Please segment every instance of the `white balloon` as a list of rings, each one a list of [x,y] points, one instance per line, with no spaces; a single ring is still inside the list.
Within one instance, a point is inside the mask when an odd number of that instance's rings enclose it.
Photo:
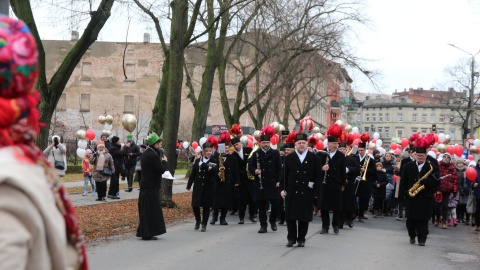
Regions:
[[[185,141],[183,143],[183,148],[186,149],[188,148],[189,144],[189,142]]]
[[[277,149],[277,144],[273,145],[272,143],[271,146],[272,149]]]
[[[76,152],[79,157],[82,158],[85,156],[86,152],[86,150],[84,149],[78,148]]]
[[[376,141],[376,145],[379,147],[382,146],[383,142],[381,139],[377,139]]]
[[[199,144],[200,146],[204,146],[202,145],[206,142],[207,138],[203,137],[201,139],[200,137]]]
[[[83,139],[79,140],[78,140],[77,144],[78,148],[82,149],[86,149],[88,144],[87,140]]]
[[[202,151],[202,148],[199,146],[197,146],[197,148],[195,150],[196,153],[198,153]]]
[[[357,127],[353,127],[352,129],[352,133],[359,133],[359,128]]]
[[[328,139],[324,139],[324,149],[325,151],[328,147]]]
[[[445,134],[444,133],[440,133],[438,136],[438,141],[439,143],[443,143],[444,142],[446,138],[445,139]]]
[[[373,135],[374,139],[378,139],[379,137],[379,133],[377,132],[376,131]]]
[[[474,141],[474,145],[478,147],[480,146],[480,139],[475,139]]]
[[[385,155],[386,151],[383,147],[378,147],[377,146],[377,150],[379,150],[379,151],[382,156]],[[378,144],[376,145],[378,146]]]

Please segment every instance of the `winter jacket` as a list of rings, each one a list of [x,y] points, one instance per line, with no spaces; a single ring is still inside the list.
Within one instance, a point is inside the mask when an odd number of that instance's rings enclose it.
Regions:
[[[440,175],[442,177],[448,175],[450,175],[440,180],[439,190],[443,193],[450,193],[457,192],[458,183],[457,182],[457,172],[455,166],[451,163],[445,163],[441,161],[438,163]]]

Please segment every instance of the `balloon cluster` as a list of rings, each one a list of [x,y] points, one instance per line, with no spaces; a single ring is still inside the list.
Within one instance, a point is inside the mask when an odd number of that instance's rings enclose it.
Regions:
[[[85,155],[88,144],[87,138],[89,140],[93,140],[96,136],[94,131],[92,129],[88,129],[87,132],[81,129],[76,132],[76,136],[78,140],[77,143],[77,147],[76,154],[82,159]]]
[[[113,127],[114,126],[112,126],[114,118],[110,115],[106,115],[106,116],[101,115],[98,117],[98,121],[103,127],[102,134],[107,136],[108,138],[111,134],[111,131]]]

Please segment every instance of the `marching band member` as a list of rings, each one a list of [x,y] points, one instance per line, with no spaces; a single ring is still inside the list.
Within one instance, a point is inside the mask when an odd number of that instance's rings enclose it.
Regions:
[[[320,190],[319,165],[319,160],[317,156],[311,152],[307,150],[307,135],[303,133],[298,133],[295,137],[295,144],[296,148],[295,152],[285,157],[285,165],[284,169],[285,177],[283,182],[282,180],[283,189],[281,193],[282,198],[286,199],[286,213],[287,228],[288,232],[287,237],[288,241],[286,246],[291,247],[297,242],[299,247],[303,247],[305,243],[305,237],[308,231],[308,226],[313,217],[313,212],[314,198],[319,196]]]
[[[285,186],[285,182],[284,182],[286,178],[285,171],[285,161],[287,156],[295,152],[296,132],[294,129],[287,137],[282,147],[283,147],[284,151],[284,155],[282,158],[282,178],[284,179],[283,184],[284,184],[283,189]],[[280,209],[280,219],[279,223],[280,225],[284,225],[285,221],[285,210],[286,202],[284,198],[281,202]]]
[[[353,221],[355,217],[356,204],[355,199],[355,195],[356,177],[358,177],[360,173],[360,167],[358,159],[352,155],[347,155],[348,148],[352,146],[353,142],[352,137],[348,135],[342,134],[340,141],[338,150],[346,156],[346,181],[345,188],[342,194],[342,212],[339,218],[339,226],[341,230],[344,223],[351,228],[353,227]]]
[[[270,222],[272,231],[277,231],[276,221],[278,213],[280,197],[280,193],[279,189],[281,172],[281,162],[279,152],[270,147],[270,139],[275,133],[274,129],[270,126],[266,126],[261,130],[260,147],[252,156],[249,160],[249,170],[251,175],[255,175],[254,186],[254,198],[258,206],[260,223],[261,227],[258,233],[267,233],[267,203],[270,202],[271,206]]]
[[[361,142],[358,146],[358,153],[359,163],[361,167],[360,170],[360,174],[362,178],[357,184],[356,190],[356,195],[359,199],[358,211],[357,214],[358,218],[358,222],[363,223],[363,219],[369,218],[366,214],[371,196],[372,192],[372,187],[373,183],[376,179],[376,172],[375,165],[372,158],[367,152],[367,145],[370,140],[369,136],[366,132],[361,135]]]

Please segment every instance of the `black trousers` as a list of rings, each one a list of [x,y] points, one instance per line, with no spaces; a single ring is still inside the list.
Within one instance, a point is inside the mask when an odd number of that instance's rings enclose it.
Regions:
[[[308,231],[309,222],[305,221],[295,220],[287,220],[287,231],[288,229],[287,239],[290,241],[305,241],[305,238]],[[297,225],[298,222],[298,227]]]
[[[376,210],[383,210],[384,199],[386,198],[374,198],[374,204],[373,209]]]
[[[119,191],[119,178],[120,172],[115,172],[115,173],[111,175],[110,182],[110,184],[109,188],[108,195],[112,196],[116,196]]]
[[[415,219],[407,218],[406,225],[408,232],[410,238],[413,238],[418,237],[418,242],[421,243],[419,242],[425,243],[427,238],[428,233],[429,235],[428,224],[429,220],[419,220]]]
[[[278,214],[279,204],[279,200],[277,199],[273,199],[271,200],[259,200],[257,201],[259,213],[259,218],[261,225],[266,225],[267,223],[267,209],[268,203],[269,201],[271,205],[271,209],[269,221],[271,223],[276,223],[277,216]]]
[[[129,188],[132,187],[133,183],[134,176],[135,170],[135,164],[131,165],[125,165],[126,167],[127,173],[128,171],[127,180],[128,186]]]
[[[248,204],[249,213],[249,217],[252,218],[256,216],[257,208],[257,206],[254,201],[248,190],[246,184],[242,183],[239,187],[239,219],[244,219],[247,206]]]
[[[355,217],[355,211],[353,210],[342,210],[340,214],[339,213],[338,225],[342,226],[346,222],[352,223]]]
[[[225,220],[228,209],[226,208],[219,208],[221,209],[215,208],[213,214],[213,218],[216,220],[218,220],[218,216],[220,211],[220,219],[223,220],[221,219]]]
[[[200,207],[193,207],[192,206],[196,221],[201,222],[202,225],[207,225],[210,213],[210,208],[208,207],[201,207],[203,208],[203,212],[201,216],[200,211]]]
[[[369,198],[365,198],[359,197],[358,217],[363,218],[364,214],[365,211],[368,210],[369,202]]]
[[[237,186],[233,186],[232,189],[232,199],[231,197],[232,204],[231,208],[232,212],[237,212],[239,209],[239,188],[241,187]]]
[[[477,198],[476,201],[476,211],[474,215],[475,222],[476,226],[480,226],[480,199]],[[473,219],[472,217],[472,221],[473,223]]]
[[[325,210],[321,209],[322,228],[325,229],[329,230],[328,229],[330,225],[330,215],[329,210]],[[338,227],[339,225],[339,220],[341,212],[340,210],[334,210],[333,213],[333,215],[331,223],[332,227]]]
[[[442,221],[446,221],[447,217],[448,209],[448,205],[449,197],[450,193],[443,193],[443,197],[442,202],[439,203],[435,201],[435,214],[437,218],[438,219],[441,215]]]
[[[98,195],[98,199],[102,199],[102,198],[106,197],[107,183],[107,181],[104,181],[100,182],[95,182],[97,194]]]

